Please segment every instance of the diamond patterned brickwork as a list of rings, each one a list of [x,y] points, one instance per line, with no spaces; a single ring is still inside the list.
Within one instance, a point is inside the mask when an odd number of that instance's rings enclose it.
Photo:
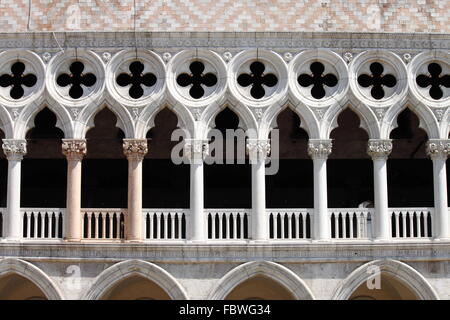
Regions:
[[[0,3],[0,30],[11,32],[28,31],[78,31],[82,30],[103,31],[133,30],[135,25],[137,31],[306,31],[391,32],[431,32],[450,33],[450,0],[354,0],[350,1],[338,0],[263,0],[259,1],[241,0],[136,0],[136,11],[133,0],[3,0]]]

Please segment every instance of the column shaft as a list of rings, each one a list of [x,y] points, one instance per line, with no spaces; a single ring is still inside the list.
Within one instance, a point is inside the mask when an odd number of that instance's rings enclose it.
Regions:
[[[204,158],[208,152],[208,144],[206,141],[193,139],[187,139],[184,146],[184,155],[189,160],[190,166],[190,213],[187,236],[191,241],[200,242],[206,241],[207,235],[207,231],[206,216],[204,210]]]
[[[63,139],[62,150],[67,159],[67,191],[66,210],[64,218],[65,222],[65,233],[64,238],[68,241],[80,241],[82,237],[81,212],[81,183],[82,161],[83,156],[86,154],[86,141],[81,139]]]
[[[141,242],[143,239],[143,227],[142,223],[143,219],[142,210],[142,162],[146,153],[148,152],[147,141],[146,139],[124,139],[123,146],[125,154],[128,160],[128,204],[126,232],[128,241],[137,242]]]
[[[251,236],[253,241],[266,241],[269,239],[268,218],[266,210],[266,199],[265,176],[265,161],[270,152],[270,141],[261,139],[248,139],[247,144],[247,148],[249,155],[251,164],[252,176],[252,199],[251,222]]]
[[[376,240],[389,240],[391,237],[391,228],[388,204],[387,166],[387,159],[392,150],[392,144],[391,140],[371,139],[368,143],[368,147],[367,152],[371,157],[373,161],[374,187],[374,199],[375,215],[374,220],[375,228],[374,233]]]
[[[8,160],[8,171],[7,194],[7,216],[6,233],[5,235],[8,240],[19,240],[22,236],[22,219],[20,210],[21,188],[21,161],[26,152],[26,140],[17,140],[3,139],[3,144],[2,146],[5,154]]]
[[[449,213],[447,193],[446,159],[450,153],[450,140],[430,140],[427,145],[427,152],[433,162],[433,174],[434,196],[434,209],[433,232],[436,239],[450,239]]]
[[[328,212],[327,183],[327,159],[332,149],[332,144],[331,140],[322,140],[310,139],[308,146],[308,153],[313,160],[314,180],[314,209],[313,224],[314,222],[313,231],[314,229],[313,237],[315,240],[324,241],[329,241],[331,237],[331,231],[330,218]]]

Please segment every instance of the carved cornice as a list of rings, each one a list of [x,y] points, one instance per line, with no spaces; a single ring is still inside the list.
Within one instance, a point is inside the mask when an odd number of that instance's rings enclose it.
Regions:
[[[86,145],[86,140],[84,139],[62,139],[62,152],[66,157],[69,160],[82,160],[82,159],[86,153],[87,150]]]
[[[26,140],[16,139],[2,139],[3,143],[2,145],[3,151],[6,156],[8,160],[22,160],[24,155],[27,153],[26,142]]]
[[[188,158],[190,160],[203,160],[208,155],[209,151],[209,145],[207,141],[198,139],[186,139],[185,142],[183,152],[184,152],[184,156]]]
[[[145,139],[123,139],[123,151],[128,160],[142,160],[147,153],[148,151],[148,147],[147,140]]]
[[[308,143],[308,155],[313,159],[327,159],[329,155],[332,151],[332,140],[320,140],[310,139]]]
[[[248,139],[247,141],[246,148],[251,160],[264,159],[270,154],[271,148],[270,140],[258,139]]]
[[[387,159],[391,152],[393,147],[392,142],[391,140],[386,140],[370,139],[368,143],[367,152],[372,159]]]
[[[426,151],[428,155],[429,155],[431,159],[441,159],[446,160],[450,153],[450,140],[446,140],[444,139],[442,140],[434,139],[428,141]]]

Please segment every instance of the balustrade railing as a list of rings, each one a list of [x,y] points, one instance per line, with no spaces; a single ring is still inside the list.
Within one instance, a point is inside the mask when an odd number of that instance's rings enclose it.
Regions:
[[[188,210],[184,209],[143,209],[143,213],[144,221],[143,225],[145,238],[151,240],[165,240],[186,239],[186,235],[187,227],[186,227],[188,215]]]
[[[329,210],[331,230],[331,239],[366,239],[371,238],[372,232],[371,227],[371,223],[374,212],[374,208],[331,208]]]
[[[313,209],[267,209],[269,221],[269,235],[270,239],[310,239],[311,235],[312,217]]]
[[[251,230],[250,225],[250,213],[249,209],[206,209],[207,217],[208,235],[208,239],[227,239],[242,240],[250,238],[249,230]]]
[[[28,239],[59,239],[63,238],[63,229],[64,209],[54,208],[22,208],[21,212],[23,231],[23,238]]]
[[[392,238],[428,238],[432,237],[432,226],[434,218],[433,215],[434,211],[433,208],[391,208],[390,211],[391,216]]]
[[[115,239],[125,239],[125,223],[126,209],[81,209],[82,223],[82,234],[84,239],[93,239],[97,240],[102,239],[110,240]]]

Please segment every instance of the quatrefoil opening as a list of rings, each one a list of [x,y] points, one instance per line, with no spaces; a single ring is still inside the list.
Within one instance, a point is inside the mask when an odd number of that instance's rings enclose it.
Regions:
[[[201,61],[195,61],[190,64],[189,68],[191,72],[190,74],[186,73],[181,73],[177,78],[177,84],[183,87],[191,86],[189,93],[190,96],[195,99],[199,99],[203,97],[205,93],[205,91],[202,86],[211,87],[217,84],[217,76],[212,73],[208,73],[204,74],[205,66]]]
[[[84,91],[82,86],[90,87],[94,85],[97,81],[96,76],[92,73],[83,73],[85,67],[83,63],[79,61],[76,61],[71,64],[69,69],[71,74],[64,73],[59,76],[56,81],[58,85],[62,87],[71,86],[69,92],[69,96],[74,99],[80,99],[83,95]]]
[[[310,64],[310,69],[312,74],[300,74],[297,80],[300,86],[304,87],[308,87],[312,85],[311,91],[311,95],[316,99],[320,99],[324,97],[326,93],[324,86],[332,87],[336,86],[338,82],[338,78],[334,75],[330,73],[324,75],[325,68],[323,64],[317,61]]]
[[[270,87],[274,87],[278,82],[278,78],[272,73],[264,74],[265,68],[266,68],[264,64],[258,61],[254,61],[256,62],[251,63],[250,68],[251,74],[243,73],[238,76],[237,81],[240,86],[245,87],[252,86],[250,92],[251,96],[255,99],[260,99],[264,97],[266,93],[264,86]]]
[[[5,87],[11,87],[10,94],[11,98],[17,100],[23,97],[25,92],[22,86],[33,87],[37,83],[37,79],[36,75],[30,73],[28,74],[24,74],[25,68],[25,64],[19,61],[14,63],[11,67],[11,74],[4,74],[0,76],[0,86]]]
[[[416,83],[422,88],[426,88],[430,87],[429,92],[430,96],[435,100],[438,100],[442,98],[444,94],[443,93],[442,86],[450,89],[450,75],[442,75],[442,67],[438,64],[433,62],[428,65],[428,69],[429,75],[421,74],[416,77]]]
[[[383,87],[384,86],[391,88],[397,84],[397,81],[394,75],[390,74],[383,75],[384,69],[381,63],[376,62],[371,63],[369,68],[372,73],[371,75],[366,74],[362,74],[357,78],[359,85],[365,88],[372,86],[371,95],[374,99],[379,100],[385,97],[385,93]]]
[[[144,69],[144,64],[139,61],[133,61],[129,67],[130,73],[122,73],[117,76],[116,81],[119,86],[124,87],[131,85],[129,89],[129,94],[131,98],[135,99],[139,99],[144,95],[144,91],[142,85],[147,87],[151,87],[155,85],[157,81],[157,77],[152,73],[143,73]]]

